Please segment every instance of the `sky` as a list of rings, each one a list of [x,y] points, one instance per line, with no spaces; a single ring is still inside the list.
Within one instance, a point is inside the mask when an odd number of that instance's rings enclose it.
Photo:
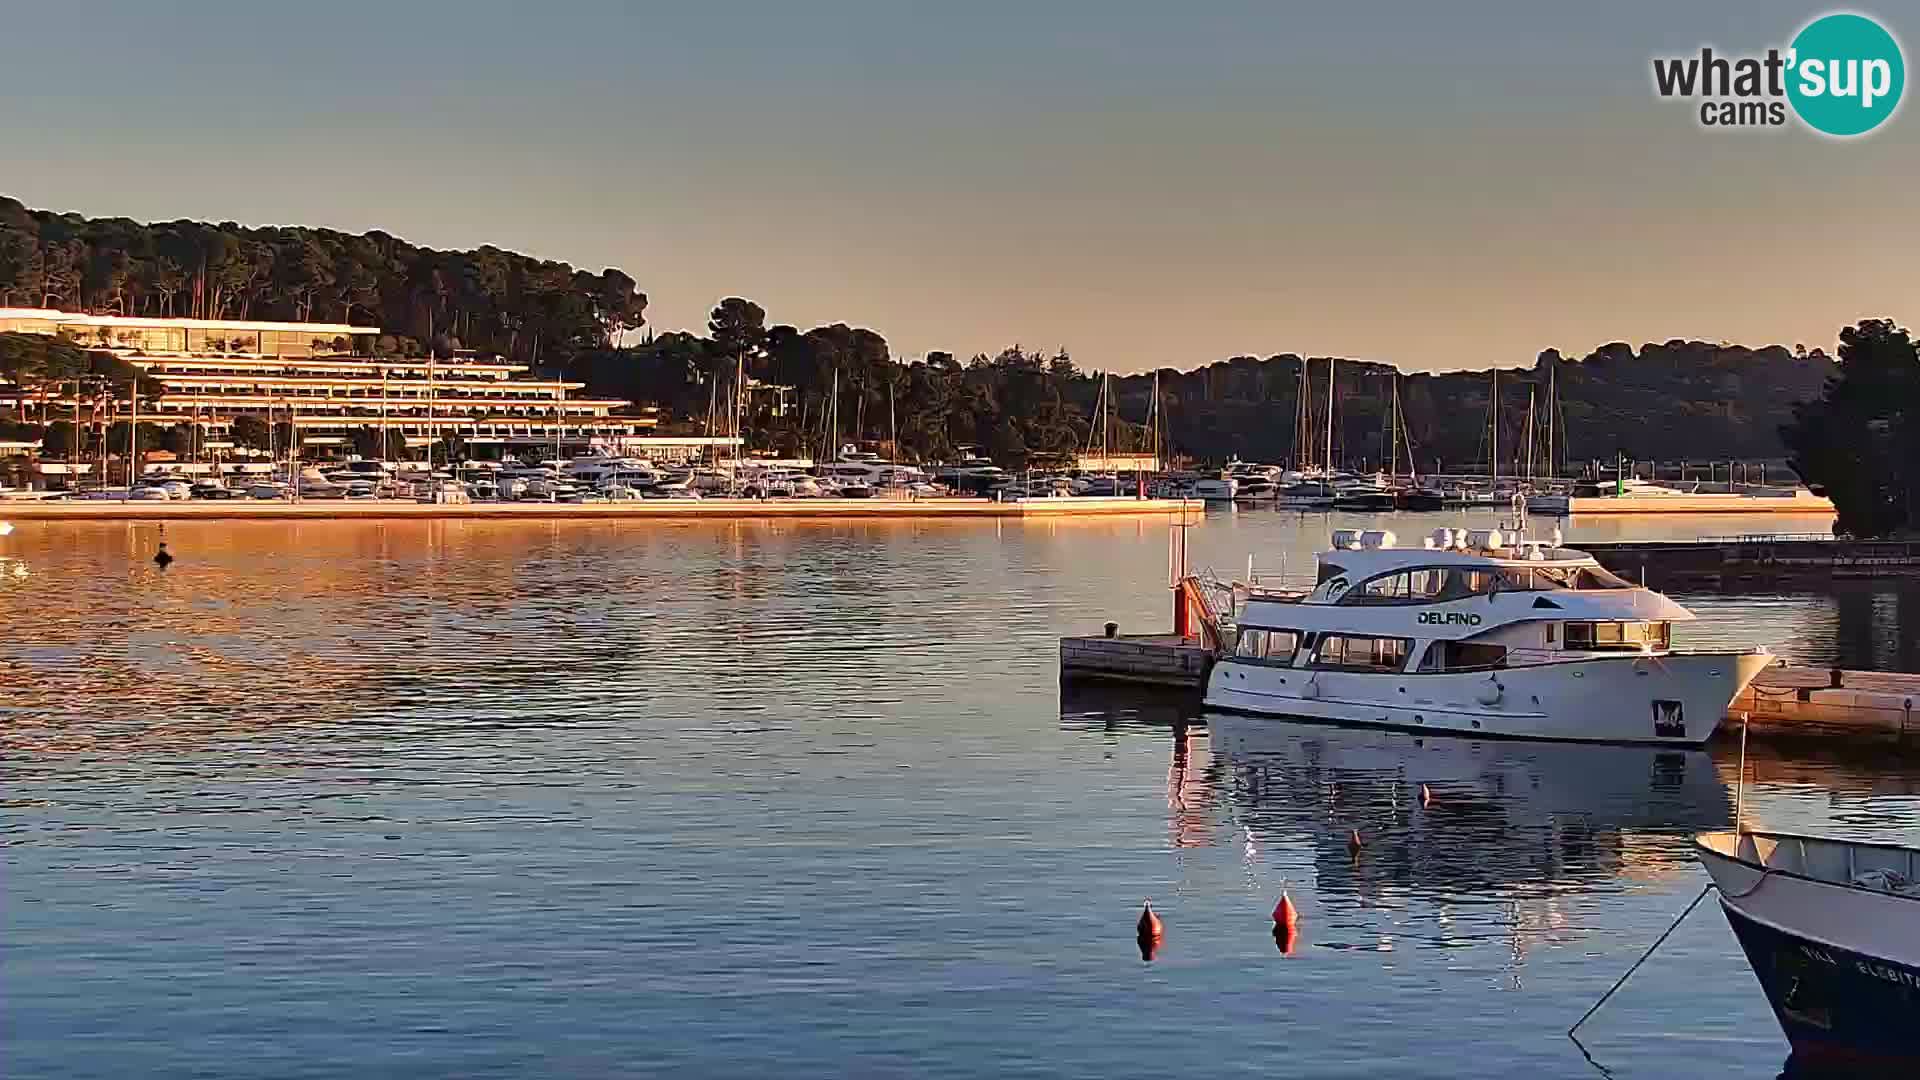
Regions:
[[[1237,354],[1334,354],[1427,371],[1527,364],[1544,347],[1579,356],[1604,343],[1694,339],[1831,346],[1841,325],[1883,315],[1911,323],[1920,289],[1920,112],[1910,104],[1870,137],[1838,142],[1799,128],[1710,132],[1689,105],[1653,95],[1651,57],[1783,46],[1822,7],[1761,0],[1736,5],[1472,3],[870,2],[620,4],[459,2],[101,3],[8,5],[8,54],[0,79],[0,191],[31,206],[101,216],[379,229],[434,248],[494,245],[594,269],[618,265],[640,282],[656,329],[703,328],[707,309],[728,294],[757,300],[775,323],[869,325],[902,354],[1065,348],[1087,369],[1189,368]],[[1920,10],[1877,13],[1915,56]]]

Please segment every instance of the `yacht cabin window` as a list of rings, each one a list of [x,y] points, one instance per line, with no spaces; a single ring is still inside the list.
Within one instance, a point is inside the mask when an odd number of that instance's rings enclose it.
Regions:
[[[1564,623],[1565,649],[1577,651],[1617,651],[1640,652],[1650,648],[1656,651],[1664,651],[1670,647],[1671,633],[1669,622],[1570,622]]]
[[[1411,639],[1331,634],[1322,634],[1311,667],[1323,669],[1378,672],[1397,672],[1404,669],[1411,650]]]
[[[1458,641],[1437,640],[1430,643],[1419,667],[1420,672],[1437,672],[1506,667],[1508,649],[1505,645]]]
[[[1239,659],[1260,660],[1282,664],[1291,664],[1301,645],[1301,633],[1295,630],[1249,627],[1240,629],[1235,648],[1235,657]]]
[[[1368,580],[1358,588],[1347,593],[1340,602],[1351,605],[1376,605],[1432,602],[1442,596],[1449,571],[1442,568],[1421,568],[1384,574]]]

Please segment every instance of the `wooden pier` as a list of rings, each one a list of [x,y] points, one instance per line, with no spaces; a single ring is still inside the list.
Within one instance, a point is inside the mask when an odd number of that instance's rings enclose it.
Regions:
[[[1839,671],[1837,688],[1831,669],[1783,665],[1766,669],[1729,707],[1729,721],[1719,729],[1722,737],[1738,734],[1738,717],[1745,715],[1755,737],[1842,739],[1859,742],[1908,745],[1920,750],[1920,674]],[[1085,680],[1157,685],[1198,689],[1203,686],[1214,655],[1198,639],[1169,634],[1115,636],[1081,636],[1061,638],[1061,677],[1064,682]]]
[[[1197,688],[1203,685],[1214,655],[1197,640],[1171,634],[1149,635],[1116,635],[1112,636],[1070,637],[1061,639],[1061,671],[1063,680],[1071,681],[1080,679]]]

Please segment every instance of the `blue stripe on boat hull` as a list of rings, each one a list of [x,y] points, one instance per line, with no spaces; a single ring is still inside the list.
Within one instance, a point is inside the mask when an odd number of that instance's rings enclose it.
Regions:
[[[1911,1070],[1920,1069],[1920,970],[1838,948],[1780,931],[1741,915],[1723,900],[1722,908],[1768,998],[1799,1064],[1883,1069],[1915,1075]]]

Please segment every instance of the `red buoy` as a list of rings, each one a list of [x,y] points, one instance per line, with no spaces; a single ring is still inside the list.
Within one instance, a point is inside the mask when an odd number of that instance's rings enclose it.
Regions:
[[[1298,920],[1297,912],[1287,893],[1283,891],[1282,895],[1273,912],[1273,920],[1277,926],[1291,931],[1296,925]]]
[[[1281,924],[1274,927],[1273,936],[1277,946],[1282,955],[1289,956],[1294,953],[1298,939],[1296,928],[1290,924]]]
[[[1138,935],[1142,940],[1150,939],[1157,940],[1163,936],[1163,923],[1152,909],[1150,899],[1145,904],[1137,924]]]
[[[1351,829],[1347,844],[1350,854],[1356,857],[1360,854],[1364,842],[1358,829]]]

